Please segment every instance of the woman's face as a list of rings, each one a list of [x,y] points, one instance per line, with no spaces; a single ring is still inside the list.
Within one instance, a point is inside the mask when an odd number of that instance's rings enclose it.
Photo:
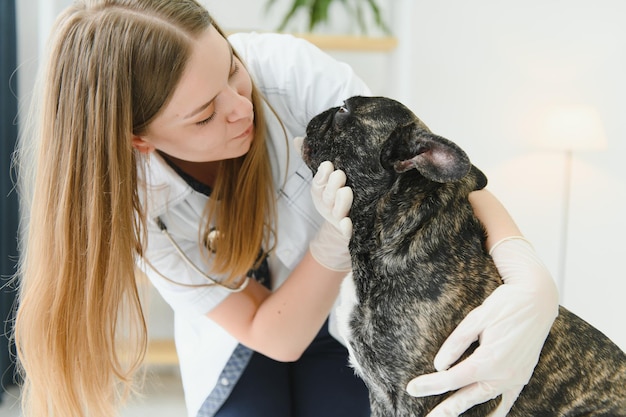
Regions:
[[[254,116],[251,98],[252,88],[250,76],[241,63],[234,55],[229,43],[211,26],[207,31],[194,42],[191,56],[170,101],[148,126],[145,135],[133,137],[133,146],[142,152],[150,152],[156,149],[181,160],[193,162],[207,162],[234,158],[244,155],[249,149],[254,136]]]

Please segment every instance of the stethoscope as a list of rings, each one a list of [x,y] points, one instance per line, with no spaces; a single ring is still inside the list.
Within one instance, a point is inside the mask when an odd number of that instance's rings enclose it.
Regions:
[[[223,284],[219,281],[208,275],[195,264],[185,253],[176,242],[167,230],[167,228],[160,218],[161,217],[155,217],[155,222],[161,231],[170,242],[182,258],[189,266],[208,280],[214,285],[220,286],[230,292],[235,293],[243,291],[249,283],[250,277],[246,276],[244,280],[235,288],[230,287]],[[209,234],[209,238],[207,244],[210,250],[214,250],[215,245],[214,242],[219,233],[215,230]],[[155,271],[161,275],[154,267],[152,267]]]

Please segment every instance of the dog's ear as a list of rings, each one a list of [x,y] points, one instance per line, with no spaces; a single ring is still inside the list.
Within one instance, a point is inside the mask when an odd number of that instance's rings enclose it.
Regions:
[[[476,182],[474,190],[479,190],[483,189],[487,186],[488,180],[485,174],[479,169],[473,165],[471,167],[471,171],[475,178],[476,178]]]
[[[471,168],[471,164],[467,155],[458,145],[419,126],[415,122],[395,129],[383,145],[380,157],[381,163],[385,169],[394,170],[398,173],[406,172],[411,169],[415,169],[428,179],[435,182],[442,183],[457,181],[465,176]]]

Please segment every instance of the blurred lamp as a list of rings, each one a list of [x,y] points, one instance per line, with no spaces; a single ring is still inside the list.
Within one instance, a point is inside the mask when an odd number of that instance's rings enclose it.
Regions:
[[[556,150],[563,152],[565,161],[564,186],[562,209],[561,239],[557,283],[562,301],[563,297],[566,265],[570,199],[572,184],[572,162],[573,152],[600,150],[606,149],[607,141],[602,122],[598,113],[593,107],[578,105],[553,107],[545,112],[540,124],[540,134],[535,138],[540,141],[539,146],[544,148]]]
[[[607,142],[602,121],[597,111],[592,107],[582,106],[564,106],[552,108],[545,113],[541,124],[542,132],[540,138],[542,147],[564,151],[579,151],[602,150],[606,148]]]

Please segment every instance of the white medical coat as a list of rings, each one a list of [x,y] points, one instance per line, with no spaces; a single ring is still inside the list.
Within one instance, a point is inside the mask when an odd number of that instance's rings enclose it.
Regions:
[[[294,147],[292,138],[305,135],[305,126],[312,117],[354,95],[370,95],[369,90],[348,65],[337,61],[305,41],[288,35],[268,34],[233,34],[228,39],[245,64],[254,82],[279,116],[286,130],[287,140],[280,124],[268,107],[264,108],[268,126],[268,146],[277,198],[277,245],[268,260],[274,289],[281,284],[307,251],[310,239],[315,235],[323,219],[314,208],[310,195],[311,172],[304,164]],[[148,240],[144,256],[159,273],[140,260],[141,267],[162,296],[175,311],[175,339],[189,416],[195,416],[206,397],[217,384],[229,384],[233,381],[217,378],[239,342],[206,317],[207,313],[230,294],[220,286],[190,287],[177,284],[206,284],[207,280],[187,264],[157,227],[154,219],[159,216],[177,243],[197,266],[209,272],[198,245],[199,232],[203,227],[203,211],[208,197],[195,191],[156,153],[152,153],[144,179],[147,184],[147,194],[144,203],[148,218]],[[331,332],[337,338],[332,322]]]

